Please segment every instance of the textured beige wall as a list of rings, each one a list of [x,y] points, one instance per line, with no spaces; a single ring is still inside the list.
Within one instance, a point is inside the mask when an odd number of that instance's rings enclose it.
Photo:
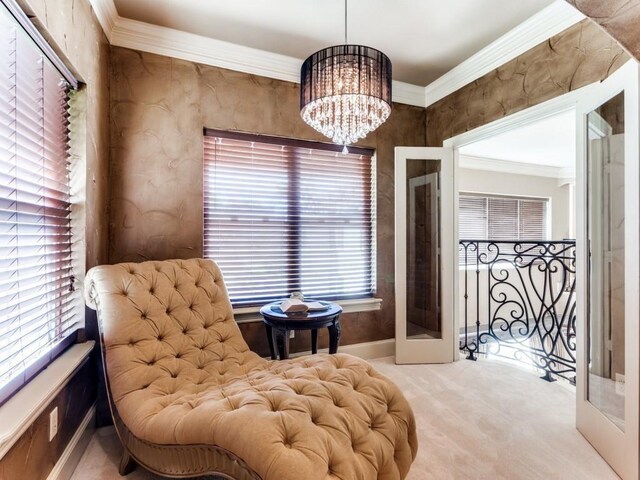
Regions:
[[[617,42],[592,21],[586,19],[581,22],[535,47],[491,72],[442,99],[427,109],[427,144],[433,146],[441,146],[444,140],[589,84],[606,78],[628,60],[629,56]]]
[[[0,480],[47,480],[51,471],[62,455],[86,414],[95,400],[96,392],[95,365],[91,362],[86,362],[65,386],[48,404],[43,411],[33,422],[4,456],[0,460]],[[59,430],[55,437],[49,442],[49,413],[56,407],[58,408]]]
[[[299,114],[299,85],[121,48],[112,48],[111,81],[111,214],[110,262],[197,257],[202,255],[203,208],[202,201],[202,127],[325,141],[302,121]],[[383,299],[382,311],[344,315],[342,344],[348,344],[394,337],[394,245],[393,148],[398,145],[415,146],[425,145],[425,109],[396,104],[389,120],[361,144],[377,149],[378,210],[377,249],[377,295]],[[243,324],[243,333],[254,350],[266,354],[266,338],[261,324]],[[292,345],[293,350],[309,350],[308,336],[298,334]],[[320,344],[326,343],[326,335],[321,333]]]
[[[568,2],[601,26],[614,38],[622,44],[635,58],[640,59],[640,30],[638,27],[640,24],[640,0],[566,0]]]
[[[86,216],[85,234],[86,250],[86,269],[98,264],[106,263],[108,256],[108,183],[109,179],[108,144],[109,113],[108,104],[109,79],[108,75],[110,46],[92,10],[88,0],[20,0],[21,5],[27,13],[34,17],[33,20],[60,56],[86,86],[86,94],[83,99],[86,110],[86,156],[80,160],[86,164],[86,198],[84,211]]]

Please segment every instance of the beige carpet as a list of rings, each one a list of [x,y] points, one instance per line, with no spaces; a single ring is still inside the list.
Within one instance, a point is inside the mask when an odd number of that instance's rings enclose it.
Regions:
[[[451,364],[396,366],[391,358],[372,360],[375,366],[398,384],[410,401],[416,414],[420,441],[419,452],[408,479],[413,480],[482,479],[529,480],[605,480],[618,478],[575,428],[575,394],[571,386],[558,382],[550,384],[539,379],[536,374],[502,362],[486,360],[476,362],[462,361]],[[101,429],[93,437],[71,480],[105,480],[120,479],[117,470],[120,448],[112,429]],[[131,480],[155,480],[159,478],[138,468],[126,479]]]

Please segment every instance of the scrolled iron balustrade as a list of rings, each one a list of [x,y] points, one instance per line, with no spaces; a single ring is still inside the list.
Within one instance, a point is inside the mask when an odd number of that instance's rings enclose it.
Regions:
[[[554,374],[575,382],[576,348],[576,323],[575,276],[576,270],[575,241],[536,241],[460,240],[459,245],[461,273],[463,282],[463,325],[461,333],[460,348],[470,360],[476,360],[479,354],[500,355],[534,365],[544,371],[543,379],[554,381]]]

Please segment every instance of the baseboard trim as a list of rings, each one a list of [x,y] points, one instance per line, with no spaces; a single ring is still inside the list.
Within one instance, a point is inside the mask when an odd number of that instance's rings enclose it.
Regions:
[[[47,480],[69,480],[72,476],[95,430],[95,423],[96,407],[95,402],[90,408],[59,459],[47,478]]]
[[[365,359],[370,359],[386,357],[395,355],[395,339],[387,339],[377,341],[339,346],[338,353],[344,353],[356,356]],[[303,352],[299,352],[289,355],[293,358],[311,354],[310,350]],[[328,348],[318,350],[319,353],[328,353]]]

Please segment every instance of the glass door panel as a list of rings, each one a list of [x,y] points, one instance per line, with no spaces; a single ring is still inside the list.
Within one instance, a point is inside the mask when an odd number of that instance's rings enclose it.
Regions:
[[[408,160],[407,165],[407,216],[408,233],[407,240],[407,338],[441,338],[441,312],[439,292],[440,282],[440,261],[439,192],[440,160]]]
[[[601,83],[590,88],[577,105],[578,128],[577,199],[577,328],[576,424],[578,429],[602,456],[623,479],[637,479],[639,475],[639,443],[640,285],[640,120],[640,103],[638,95],[638,63],[630,61]]]
[[[588,316],[589,356],[589,368],[587,396],[589,402],[599,410],[620,429],[624,430],[625,416],[625,216],[624,93],[623,91],[587,114],[587,188],[588,208],[587,217],[590,251],[588,296],[590,300]]]
[[[397,147],[396,151],[395,168],[396,222],[395,226],[396,244],[395,256],[396,270],[396,363],[443,363],[453,361],[455,348],[453,306],[454,278],[457,261],[455,243],[455,204],[452,148]]]

